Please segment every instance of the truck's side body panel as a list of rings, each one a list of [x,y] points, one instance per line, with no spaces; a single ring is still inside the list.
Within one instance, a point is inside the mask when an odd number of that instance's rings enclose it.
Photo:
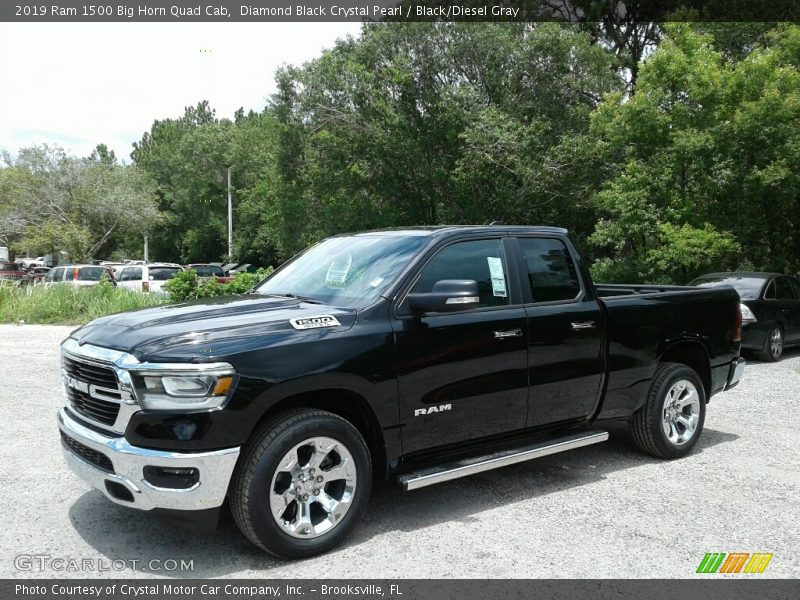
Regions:
[[[600,418],[628,418],[643,404],[660,357],[673,345],[693,343],[705,352],[712,375],[716,373],[716,381],[712,381],[709,394],[719,391],[721,374],[739,354],[739,342],[734,339],[734,326],[736,322],[739,300],[738,294],[733,289],[718,290],[712,295],[699,288],[673,288],[668,291],[602,298],[607,309],[608,329],[608,377],[604,400],[599,414]]]

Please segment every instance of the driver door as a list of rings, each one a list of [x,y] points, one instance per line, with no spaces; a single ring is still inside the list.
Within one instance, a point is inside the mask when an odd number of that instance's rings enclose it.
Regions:
[[[504,240],[498,237],[453,242],[439,249],[422,267],[409,291],[415,293],[429,293],[437,281],[457,279],[477,281],[481,301],[478,308],[456,312],[412,315],[405,299],[399,304],[394,323],[398,368],[400,416],[404,454],[525,428],[528,394],[526,313],[519,299],[518,283],[509,268]]]

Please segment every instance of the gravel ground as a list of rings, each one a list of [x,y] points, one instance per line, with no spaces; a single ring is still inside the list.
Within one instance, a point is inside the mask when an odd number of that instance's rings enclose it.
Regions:
[[[365,517],[343,548],[308,561],[288,562],[271,559],[249,545],[226,514],[216,534],[195,534],[148,514],[117,506],[87,487],[68,471],[62,460],[55,417],[58,405],[58,345],[71,327],[0,325],[0,438],[2,442],[0,511],[7,523],[0,531],[0,577],[82,576],[147,577],[155,574],[140,567],[152,559],[193,560],[193,571],[155,573],[169,577],[370,578],[485,577],[509,578],[568,577],[582,578],[691,577],[705,552],[774,552],[764,577],[800,577],[800,407],[800,352],[794,351],[778,364],[751,362],[738,389],[714,397],[708,409],[705,431],[693,455],[676,462],[663,462],[637,454],[624,430],[614,431],[609,442],[405,494],[385,484],[376,488]],[[28,570],[16,555],[37,555],[70,559],[94,559],[94,571],[75,573],[49,568]],[[140,561],[136,569],[96,571],[110,566],[112,560]]]

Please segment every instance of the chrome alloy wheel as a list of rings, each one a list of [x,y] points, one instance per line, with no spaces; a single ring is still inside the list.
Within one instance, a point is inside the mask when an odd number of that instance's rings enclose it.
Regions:
[[[351,454],[345,446],[336,440],[325,437],[313,437],[298,444],[282,458],[272,479],[269,496],[270,513],[283,531],[294,537],[304,539],[315,538],[328,532],[341,521],[351,506],[355,491],[357,476],[355,463]]]
[[[781,330],[779,327],[775,327],[772,332],[770,339],[770,348],[773,356],[780,356],[782,352],[783,346],[783,338]]]
[[[663,430],[670,443],[677,446],[687,443],[694,435],[700,420],[700,397],[696,388],[693,383],[687,380],[678,380],[670,389],[666,395],[663,407],[663,420],[662,424]]]

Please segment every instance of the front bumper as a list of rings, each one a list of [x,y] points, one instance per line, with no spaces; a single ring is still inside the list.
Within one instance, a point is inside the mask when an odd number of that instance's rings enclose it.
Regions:
[[[207,452],[185,453],[147,449],[130,445],[124,437],[108,436],[86,426],[71,416],[66,408],[62,408],[58,415],[59,428],[63,435],[93,452],[101,454],[111,461],[114,471],[104,469],[86,459],[62,442],[63,455],[69,467],[86,483],[99,490],[115,503],[143,510],[166,509],[189,511],[212,509],[221,506],[224,501],[232,474],[240,452],[239,447]],[[199,480],[189,488],[181,489],[157,487],[145,480],[144,471],[145,466],[176,468],[196,468],[199,472]],[[96,456],[88,451],[87,455]]]
[[[730,368],[727,382],[725,390],[729,390],[738,384],[744,374],[746,362],[742,357],[732,361]]]

